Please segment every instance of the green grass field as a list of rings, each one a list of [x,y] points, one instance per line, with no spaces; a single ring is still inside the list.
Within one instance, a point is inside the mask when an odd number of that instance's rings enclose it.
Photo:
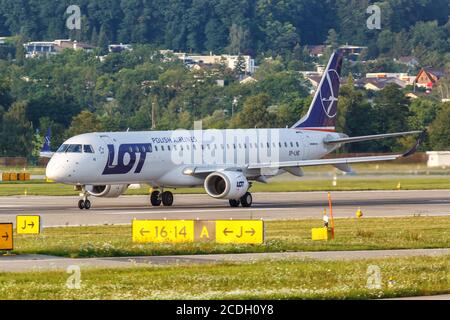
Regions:
[[[45,229],[41,235],[15,235],[15,252],[19,254],[34,253],[73,257],[100,257],[123,256],[196,254],[225,253],[264,252],[307,251],[336,250],[356,250],[420,248],[450,248],[450,217],[409,217],[407,218],[387,218],[335,219],[336,239],[331,241],[311,241],[311,227],[321,227],[321,220],[299,220],[269,221],[265,222],[266,232],[266,243],[262,245],[227,245],[211,243],[163,244],[134,244],[131,240],[131,226],[110,226],[49,228]]]
[[[310,261],[306,260],[268,261],[249,263],[230,263],[222,264],[136,267],[132,269],[81,269],[80,280],[80,289],[68,289],[66,284],[70,275],[63,271],[12,273],[0,273],[0,299],[365,299],[403,296],[426,295],[450,293],[450,256],[438,257],[397,258],[374,260],[340,261]],[[373,282],[374,276],[370,269],[379,267],[380,283]],[[367,286],[374,283],[380,286]]]
[[[343,177],[338,179],[337,186],[332,186],[332,179],[322,180],[303,179],[284,181],[274,181],[267,184],[258,183],[254,183],[251,190],[253,192],[287,192],[310,191],[336,191],[371,190],[395,190],[399,182],[402,190],[419,190],[442,189],[450,189],[450,176],[448,177],[425,177],[380,179],[374,178],[369,179],[352,177],[346,178]],[[0,182],[0,196],[27,195],[35,195],[39,196],[50,195],[54,196],[73,195],[77,195],[79,192],[74,190],[73,186],[54,183],[46,183],[42,181],[34,181],[30,182]],[[128,195],[145,195],[149,194],[149,188],[144,187],[139,189],[130,189],[125,193]],[[204,188],[179,188],[174,191],[176,193],[204,193]]]

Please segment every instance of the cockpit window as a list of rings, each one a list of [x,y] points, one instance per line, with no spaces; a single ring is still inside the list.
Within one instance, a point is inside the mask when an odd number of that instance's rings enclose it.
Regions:
[[[84,153],[94,153],[93,147],[90,145],[84,145],[83,148]]]
[[[56,152],[59,153],[65,152],[69,146],[68,144],[62,144],[58,149]]]
[[[82,145],[80,144],[73,144],[69,145],[69,146],[66,151],[68,153],[81,153],[82,151]]]

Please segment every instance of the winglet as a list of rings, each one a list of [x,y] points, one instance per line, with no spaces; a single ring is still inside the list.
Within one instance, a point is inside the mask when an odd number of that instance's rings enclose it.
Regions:
[[[408,157],[414,154],[417,150],[419,146],[423,141],[425,137],[426,131],[427,130],[423,130],[417,140],[414,146],[403,154],[402,157],[403,158]]]

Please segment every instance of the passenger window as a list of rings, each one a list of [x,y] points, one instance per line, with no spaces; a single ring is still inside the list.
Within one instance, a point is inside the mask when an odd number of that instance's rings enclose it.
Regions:
[[[296,142],[296,146],[299,147],[299,142]]]
[[[168,151],[172,150],[171,149],[169,144],[167,147]]]
[[[161,146],[161,151],[164,151],[164,146]]]
[[[94,153],[94,151],[91,145],[84,145],[83,148],[84,153]]]
[[[293,143],[291,142],[290,141],[290,146],[293,147]]]
[[[156,145],[155,147],[155,151],[158,151],[158,147]]]

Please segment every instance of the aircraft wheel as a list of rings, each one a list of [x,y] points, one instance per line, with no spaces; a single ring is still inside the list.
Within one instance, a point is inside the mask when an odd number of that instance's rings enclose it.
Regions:
[[[150,200],[151,204],[154,206],[160,206],[161,202],[160,196],[160,192],[158,191],[154,191],[151,193]]]
[[[242,205],[242,207],[250,207],[252,204],[252,197],[251,193],[247,192],[245,193],[247,194],[243,194],[245,195],[241,197],[240,201]]]
[[[85,204],[84,200],[79,200],[78,203],[78,208],[81,210],[85,208]]]
[[[91,204],[90,200],[85,200],[84,203],[84,207],[87,211],[88,210],[91,208]]]
[[[231,207],[238,207],[240,203],[240,200],[230,199],[229,198],[229,203]]]
[[[166,206],[172,206],[174,198],[172,193],[169,191],[164,191],[161,196],[163,205]]]

